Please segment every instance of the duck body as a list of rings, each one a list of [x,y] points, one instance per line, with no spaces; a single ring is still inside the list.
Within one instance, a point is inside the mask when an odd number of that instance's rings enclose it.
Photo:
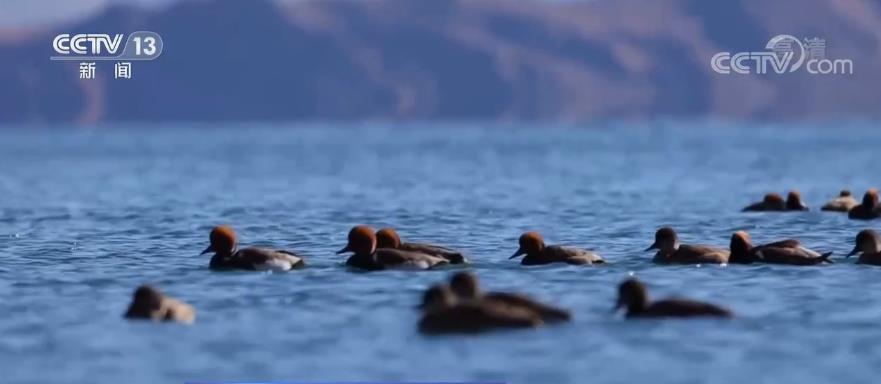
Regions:
[[[346,265],[350,267],[371,271],[390,269],[415,269],[419,270],[428,269],[448,264],[450,263],[445,259],[422,253],[388,248],[378,248],[371,254],[358,253],[354,254],[347,259]]]
[[[652,318],[675,317],[683,318],[694,317],[716,317],[729,318],[734,316],[730,310],[713,304],[685,299],[672,298],[656,301],[651,303],[645,308],[633,311],[629,310],[625,316],[629,318]]]
[[[541,319],[534,313],[528,311],[518,310],[490,304],[470,302],[457,304],[451,307],[429,311],[423,315],[418,324],[419,331],[426,334],[471,333],[476,333],[502,329],[529,328],[535,328],[542,325]]]
[[[618,290],[618,299],[614,309],[616,311],[622,308],[626,309],[625,318],[658,318],[673,317],[677,318],[708,317],[728,318],[733,317],[732,312],[725,308],[709,303],[686,299],[674,298],[650,302],[646,286],[635,278],[629,278],[620,284]]]
[[[540,252],[526,254],[521,261],[521,265],[544,265],[554,263],[564,263],[572,265],[581,265],[604,264],[605,260],[600,256],[594,252],[573,247],[553,245],[543,247]]]
[[[135,320],[149,320],[159,322],[175,322],[185,324],[192,324],[195,318],[195,311],[191,306],[180,301],[166,296],[162,294],[157,290],[149,286],[144,285],[138,288],[135,292],[133,300],[129,307],[125,313],[123,318]]]
[[[417,252],[445,259],[451,264],[463,264],[468,262],[462,253],[449,248],[430,244],[418,243],[402,243],[397,249],[404,251]]]
[[[738,231],[732,235],[730,247],[731,254],[730,263],[735,264],[763,263],[774,264],[801,265],[815,265],[823,263],[833,263],[828,259],[832,252],[820,253],[802,246],[798,240],[788,239],[757,246],[752,245],[749,235],[744,231]]]
[[[546,323],[566,322],[571,320],[571,314],[569,311],[540,302],[528,296],[516,293],[498,292],[487,292],[478,298],[479,301],[490,303],[494,305],[499,305],[526,310],[537,314],[542,321]]]
[[[653,258],[653,262],[660,264],[723,264],[727,263],[730,255],[729,251],[722,248],[700,245],[679,244],[678,247],[672,250],[659,250]]]
[[[833,262],[828,259],[833,252],[822,253],[803,247],[798,240],[788,239],[754,247],[750,251],[752,258],[758,262],[773,264],[802,265],[814,265]]]
[[[829,201],[821,207],[821,211],[847,212],[851,209],[860,203],[850,194],[852,193],[848,190],[842,190],[838,196]]]
[[[246,247],[227,254],[219,252],[212,257],[209,266],[213,270],[240,270],[263,271],[267,270],[278,271],[288,271],[293,269],[305,267],[305,261],[294,253],[289,251],[258,247]]]

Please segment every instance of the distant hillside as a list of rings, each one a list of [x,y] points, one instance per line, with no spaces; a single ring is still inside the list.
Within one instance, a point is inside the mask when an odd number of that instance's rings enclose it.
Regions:
[[[42,31],[2,31],[0,38],[0,122],[204,121],[307,120],[419,120],[442,119],[570,121],[591,118],[627,118],[720,116],[740,118],[778,119],[881,115],[881,2],[864,0],[693,0],[554,2],[502,0],[330,0],[293,2],[210,0],[181,2],[154,12],[118,5],[76,25],[61,25]],[[52,37],[61,32],[129,32],[148,29],[162,34],[166,47],[158,61],[133,64],[134,79],[113,80],[111,63],[99,63],[100,79],[80,81],[76,62],[50,62]],[[710,70],[710,58],[718,51],[760,51],[771,36],[784,33],[800,37],[824,37],[829,57],[853,59],[855,74],[818,76],[802,72],[780,75],[721,75]]]

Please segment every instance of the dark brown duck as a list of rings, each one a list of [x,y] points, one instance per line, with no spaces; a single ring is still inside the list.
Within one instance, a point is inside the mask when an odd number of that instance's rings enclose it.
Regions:
[[[798,240],[792,239],[783,240],[757,246],[752,245],[749,234],[744,231],[739,231],[732,234],[730,245],[731,255],[729,259],[729,263],[747,264],[756,262],[774,264],[803,265],[814,265],[833,262],[829,259],[833,252],[822,253],[803,247]]]
[[[677,233],[670,227],[662,227],[656,231],[654,243],[644,251],[657,250],[652,262],[663,264],[723,264],[728,262],[729,255],[729,251],[722,248],[713,247],[701,245],[692,245],[682,244],[679,242]]]
[[[502,329],[535,328],[542,325],[542,320],[535,312],[490,303],[477,301],[457,302],[455,295],[448,286],[440,284],[431,287],[425,292],[421,306],[423,314],[418,323],[419,331],[426,334],[476,333]]]
[[[158,322],[176,322],[186,324],[191,324],[195,318],[195,312],[192,307],[184,303],[166,296],[154,288],[148,285],[142,285],[135,290],[131,304],[123,316],[128,319],[135,319],[150,320]]]
[[[519,249],[508,259],[513,259],[517,257],[525,255],[521,261],[521,265],[541,265],[553,263],[564,263],[578,265],[605,264],[605,261],[599,255],[591,251],[572,247],[554,245],[546,246],[540,233],[534,232],[526,232],[519,237]]]
[[[857,263],[860,264],[881,265],[881,237],[874,231],[870,229],[866,229],[859,232],[855,239],[855,246],[853,249],[847,256],[848,257],[859,254],[859,257]]]
[[[419,252],[387,248],[377,248],[377,241],[374,231],[368,226],[360,225],[352,228],[349,233],[347,245],[336,253],[340,254],[350,252],[354,254],[347,259],[346,266],[371,271],[391,268],[404,269],[428,269],[449,264],[446,259]]]
[[[201,254],[215,252],[209,263],[210,269],[221,270],[263,270],[288,271],[295,268],[301,268],[305,266],[303,259],[294,253],[289,251],[257,247],[250,247],[238,249],[235,232],[228,226],[222,225],[213,228],[209,236],[210,244]]]
[[[450,280],[450,287],[460,301],[464,302],[471,301],[486,303],[496,304],[529,311],[536,313],[545,323],[562,322],[571,320],[571,314],[566,310],[542,303],[532,298],[521,294],[501,292],[492,292],[482,293],[479,287],[479,283],[475,275],[469,272],[464,271],[455,273]]]
[[[403,243],[395,230],[391,228],[382,228],[376,232],[377,244],[377,248],[387,248],[418,252],[446,259],[450,264],[457,264],[468,263],[463,254],[452,249],[435,245],[420,243]]]
[[[871,188],[865,193],[861,204],[854,207],[848,212],[848,216],[850,219],[865,220],[872,220],[881,217],[881,207],[878,202],[878,193],[877,189]]]
[[[617,302],[613,310],[617,311],[625,307],[627,318],[652,318],[675,317],[683,318],[692,317],[716,317],[729,318],[733,316],[732,312],[725,308],[713,304],[686,299],[673,298],[650,302],[646,287],[635,278],[629,278],[619,285]]]

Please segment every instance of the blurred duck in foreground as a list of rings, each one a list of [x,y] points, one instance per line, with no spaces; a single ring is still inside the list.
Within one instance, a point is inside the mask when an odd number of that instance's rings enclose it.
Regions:
[[[838,197],[832,199],[822,206],[821,210],[824,211],[847,212],[854,207],[859,204],[853,196],[849,190],[841,190]]]
[[[450,281],[450,286],[457,299],[463,302],[474,302],[491,304],[504,306],[510,308],[529,311],[538,315],[541,320],[546,323],[562,322],[571,320],[571,315],[568,311],[542,303],[522,294],[499,292],[490,292],[484,293],[480,292],[478,280],[475,275],[469,272],[463,271],[454,274]]]
[[[305,262],[293,252],[259,247],[250,247],[238,249],[235,232],[228,226],[222,225],[213,228],[209,235],[210,245],[200,254],[214,253],[209,265],[211,269],[222,270],[260,270],[287,271],[305,266]]]
[[[866,229],[859,232],[855,239],[855,246],[847,257],[859,254],[859,257],[857,263],[862,264],[881,265],[881,237],[874,231],[870,229]]]
[[[744,231],[738,231],[731,236],[729,263],[747,264],[755,262],[774,264],[803,265],[813,265],[832,262],[829,258],[833,252],[821,253],[803,247],[798,240],[792,239],[783,240],[753,247],[749,234]]]
[[[773,193],[766,194],[763,199],[763,201],[751,204],[743,209],[744,212],[755,211],[807,211],[808,207],[802,203],[799,191],[793,190],[788,193],[786,200],[783,199],[779,194]]]
[[[513,259],[525,255],[521,261],[521,265],[541,265],[560,262],[569,264],[580,265],[603,264],[605,263],[604,259],[594,252],[577,248],[554,245],[546,246],[540,233],[534,232],[526,232],[519,237],[519,249],[508,259]]]
[[[457,264],[468,263],[462,253],[456,251],[448,248],[429,244],[415,243],[403,243],[395,230],[391,228],[382,228],[376,232],[377,244],[377,248],[385,248],[396,249],[404,251],[410,251],[419,252],[433,256],[446,259],[451,264]]]
[[[430,288],[425,292],[421,306],[423,314],[418,324],[419,331],[428,334],[475,333],[502,329],[525,328],[536,328],[543,324],[541,318],[535,312],[503,305],[499,305],[484,301],[469,301],[459,302],[450,287],[441,283]]]
[[[450,263],[445,259],[420,252],[408,251],[389,248],[377,248],[377,238],[372,228],[362,225],[352,227],[348,235],[348,242],[346,246],[337,252],[337,254],[352,252],[346,263],[347,266],[371,271],[393,268],[400,269],[428,269]]]
[[[195,316],[195,312],[191,306],[174,299],[165,296],[153,287],[146,285],[142,285],[135,290],[132,302],[124,315],[126,319],[137,319],[150,320],[158,322],[163,322],[167,321],[188,324],[193,323]]]
[[[677,233],[671,227],[662,227],[656,231],[654,243],[644,251],[657,250],[652,262],[663,264],[723,264],[728,262],[729,255],[729,251],[721,248],[699,245],[692,245],[680,244]]]
[[[855,206],[848,213],[849,219],[868,220],[875,219],[881,217],[881,207],[878,203],[878,191],[874,188],[870,188],[864,195],[862,204]]]
[[[617,302],[614,311],[625,308],[627,318],[695,317],[713,317],[730,318],[734,315],[727,309],[708,303],[685,299],[673,298],[650,302],[646,287],[638,280],[630,277],[619,285]]]

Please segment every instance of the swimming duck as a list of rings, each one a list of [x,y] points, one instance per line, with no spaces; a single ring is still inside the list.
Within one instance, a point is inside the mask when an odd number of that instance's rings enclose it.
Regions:
[[[191,324],[195,318],[195,312],[191,306],[177,300],[167,297],[154,288],[148,285],[142,285],[135,290],[131,304],[123,316],[128,319],[143,319],[161,322],[165,321],[176,322],[186,324]]]
[[[757,262],[773,264],[806,265],[813,265],[833,262],[828,259],[832,252],[824,253],[823,254],[803,247],[798,240],[792,239],[783,240],[757,246],[753,246],[748,233],[744,231],[738,231],[733,234],[731,238],[730,247],[731,255],[729,259],[729,263],[748,263]]]
[[[654,243],[644,251],[658,250],[653,259],[653,262],[663,264],[723,264],[728,262],[729,255],[729,251],[721,248],[699,245],[694,245],[680,244],[675,230],[669,227],[662,227],[656,231]]]
[[[448,264],[447,260],[442,258],[419,252],[387,248],[377,248],[377,241],[374,231],[368,226],[360,225],[352,228],[348,235],[348,242],[346,246],[337,252],[337,254],[352,252],[346,263],[347,266],[368,270],[381,270],[389,268],[422,269],[427,269]]]
[[[614,311],[626,308],[626,317],[631,318],[689,317],[720,317],[729,318],[733,316],[732,312],[725,308],[712,304],[691,300],[674,298],[650,302],[646,287],[637,278],[629,278],[619,285],[617,302]]]
[[[792,190],[787,194],[786,205],[786,211],[807,211],[810,209],[804,204],[803,204],[800,197],[800,193],[796,190]]]
[[[775,193],[769,193],[764,196],[763,201],[755,203],[753,203],[742,209],[743,212],[754,211],[786,211],[786,201],[779,194]]]
[[[259,247],[250,247],[237,249],[235,232],[228,226],[222,225],[213,228],[209,235],[210,245],[200,254],[215,252],[209,263],[210,269],[221,270],[263,270],[286,271],[296,268],[301,268],[305,266],[305,262],[293,252]]]
[[[599,255],[591,251],[572,247],[560,246],[556,245],[546,246],[542,237],[538,232],[526,232],[519,237],[519,249],[508,259],[513,259],[521,255],[525,255],[521,262],[522,265],[541,265],[560,262],[576,265],[602,264],[606,263]]]
[[[870,229],[866,229],[859,232],[855,239],[855,246],[851,252],[846,256],[849,257],[858,254],[860,255],[857,263],[862,264],[881,265],[881,237],[874,231]]]
[[[451,249],[435,245],[418,243],[402,243],[396,231],[391,228],[382,228],[376,232],[377,244],[377,248],[387,248],[418,252],[446,259],[451,264],[460,264],[468,262],[461,253]]]
[[[448,286],[440,284],[431,287],[425,292],[422,305],[423,315],[419,321],[418,326],[419,331],[426,334],[475,333],[501,329],[524,328],[534,328],[542,325],[542,321],[536,313],[530,311],[487,303],[474,301],[457,303],[455,295]]]
[[[821,210],[826,211],[847,212],[854,207],[859,204],[853,197],[849,190],[841,190],[838,197],[832,199],[822,206]]]
[[[450,281],[450,287],[460,301],[475,301],[484,302],[522,309],[534,312],[546,323],[568,321],[571,319],[571,315],[568,311],[542,303],[524,295],[512,293],[498,292],[492,292],[484,293],[480,292],[478,280],[474,274],[466,271],[462,271],[454,274]]]
[[[875,219],[881,217],[881,207],[878,203],[878,191],[874,188],[870,188],[864,195],[862,204],[855,206],[848,212],[848,216],[850,219],[869,220]]]

